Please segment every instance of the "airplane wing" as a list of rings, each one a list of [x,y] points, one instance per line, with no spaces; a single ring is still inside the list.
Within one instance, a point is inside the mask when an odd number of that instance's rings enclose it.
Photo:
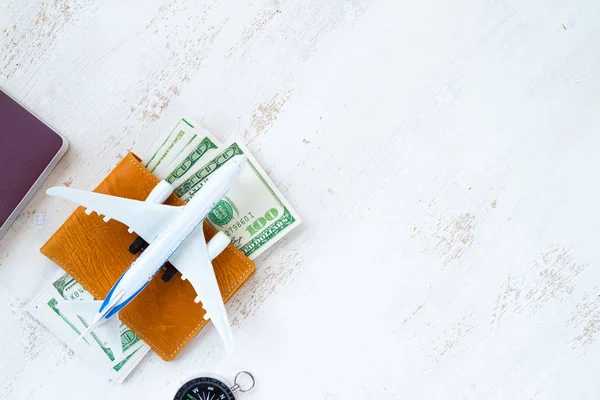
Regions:
[[[47,190],[48,195],[60,197],[85,207],[87,215],[94,212],[105,216],[105,222],[114,219],[128,226],[132,232],[133,230],[146,241],[150,243],[170,220],[180,211],[180,207],[171,206],[160,204],[155,204],[113,196],[64,187],[54,187]]]
[[[206,312],[205,319],[211,319],[227,348],[231,350],[233,343],[233,337],[230,324],[212,264],[212,259],[218,255],[229,243],[228,236],[221,232],[214,237],[207,245],[201,226],[186,239],[169,260],[182,273],[182,279],[189,280],[197,294],[195,301],[202,302],[203,307]],[[54,187],[47,190],[47,194],[60,197],[85,207],[88,214],[93,211],[105,216],[105,221],[115,219],[126,225],[140,236],[147,242],[151,243],[167,222],[171,220],[180,208],[166,205],[150,203],[64,187]]]
[[[205,239],[202,227],[200,225],[171,257],[169,260],[182,274],[182,279],[187,280],[191,283],[197,294],[196,300],[197,303],[201,301],[203,307],[206,312],[205,319],[211,319],[214,325],[225,344],[227,349],[231,349],[233,345],[233,336],[229,320],[215,274],[211,260],[217,254],[209,254],[214,252],[210,251]]]

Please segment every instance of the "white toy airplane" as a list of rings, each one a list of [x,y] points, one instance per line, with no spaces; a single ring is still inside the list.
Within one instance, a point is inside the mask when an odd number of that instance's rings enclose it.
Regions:
[[[226,248],[230,241],[226,234],[219,232],[207,244],[201,226],[202,222],[210,211],[232,186],[246,162],[245,156],[235,156],[216,171],[185,206],[177,207],[160,204],[172,193],[173,187],[163,180],[159,183],[144,202],[63,187],[54,187],[47,190],[47,194],[64,198],[84,207],[89,215],[93,211],[105,216],[105,222],[112,219],[122,222],[150,244],[116,282],[103,301],[64,301],[57,306],[63,311],[94,316],[89,326],[81,335],[80,339],[93,330],[103,330],[111,348],[116,350],[118,359],[122,350],[120,336],[120,324],[117,313],[137,296],[168,260],[180,271],[183,279],[189,280],[197,294],[195,302],[201,301],[206,312],[205,319],[211,319],[227,348],[231,350],[233,339],[229,321],[211,261]]]

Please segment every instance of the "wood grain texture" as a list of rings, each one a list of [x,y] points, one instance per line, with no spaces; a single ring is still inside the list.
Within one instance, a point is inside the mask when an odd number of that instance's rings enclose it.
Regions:
[[[596,399],[600,390],[597,368],[600,351],[600,257],[597,251],[600,134],[600,4],[589,0],[476,1],[472,0],[401,2],[391,0],[186,2],[181,0],[137,2],[4,0],[0,2],[0,86],[69,138],[72,148],[43,187],[64,183],[79,188],[93,188],[129,149],[144,154],[182,114],[197,119],[220,139],[244,141],[303,218],[305,224],[257,260],[257,276],[228,304],[239,350],[227,356],[213,330],[207,329],[170,365],[151,354],[122,386],[100,381],[61,343],[22,310],[56,268],[36,251],[73,210],[73,206],[38,193],[0,244],[0,398],[64,398],[65,382],[69,382],[69,397],[93,399],[137,397],[170,398],[179,380],[202,370],[229,376],[241,368],[254,371],[260,386],[248,399],[275,399],[524,398]]]

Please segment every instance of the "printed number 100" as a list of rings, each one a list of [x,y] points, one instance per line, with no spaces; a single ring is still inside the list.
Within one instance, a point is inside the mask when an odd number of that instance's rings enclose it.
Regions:
[[[250,225],[246,226],[246,231],[252,236],[256,234],[259,231],[266,226],[268,222],[272,221],[278,216],[278,212],[276,208],[272,208],[266,212],[263,217],[259,217]]]

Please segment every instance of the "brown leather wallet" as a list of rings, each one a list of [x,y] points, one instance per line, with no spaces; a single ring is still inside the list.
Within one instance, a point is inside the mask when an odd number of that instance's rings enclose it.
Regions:
[[[95,298],[103,299],[117,280],[137,256],[129,253],[128,248],[137,235],[128,233],[127,227],[118,221],[103,222],[103,218],[94,213],[87,215],[82,207],[78,207],[66,221],[41,248],[41,252],[61,267],[87,289]],[[205,312],[201,305],[194,302],[196,294],[190,283],[182,280],[179,273],[169,282],[164,282],[158,274],[140,294],[120,312],[120,319],[149,345],[164,360],[172,360],[207,323],[204,319]],[[94,191],[143,201],[160,180],[143,166],[133,153],[129,153],[102,182]],[[213,262],[214,270],[225,302],[255,273],[254,263],[230,244]],[[209,225],[204,223],[204,232],[208,241],[217,232]],[[185,205],[182,200],[173,195],[164,203],[171,205]]]

